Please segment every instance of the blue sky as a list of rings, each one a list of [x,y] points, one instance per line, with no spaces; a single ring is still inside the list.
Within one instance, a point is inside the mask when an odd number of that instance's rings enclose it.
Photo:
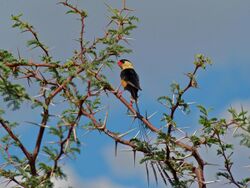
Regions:
[[[221,116],[230,105],[245,105],[248,109],[250,102],[249,92],[250,88],[249,80],[250,60],[250,26],[249,22],[250,16],[250,2],[246,0],[239,1],[231,0],[211,0],[207,1],[193,0],[185,1],[177,0],[173,1],[167,0],[149,1],[127,0],[128,6],[136,10],[135,14],[140,20],[138,27],[132,34],[133,39],[130,46],[134,52],[124,57],[133,61],[140,78],[143,90],[140,95],[140,103],[142,111],[159,112],[152,121],[159,124],[158,120],[163,109],[156,101],[158,96],[170,94],[169,86],[173,81],[177,81],[184,85],[187,81],[183,74],[193,69],[194,54],[203,53],[211,58],[215,64],[205,71],[198,74],[199,89],[193,90],[186,96],[189,101],[194,101],[214,109],[213,115]],[[10,28],[12,23],[10,19],[11,14],[24,13],[24,18],[36,27],[42,40],[50,47],[55,59],[65,60],[70,57],[77,44],[74,40],[78,37],[79,27],[75,17],[65,14],[65,8],[55,4],[59,1],[44,0],[40,1],[1,0],[0,5],[0,47],[16,53],[18,47],[23,57],[37,59],[38,51],[31,51],[25,47],[25,41],[29,38],[29,34],[22,34],[15,29]],[[105,136],[96,132],[82,136],[84,144],[81,155],[75,160],[65,160],[64,162],[68,171],[74,176],[74,181],[87,185],[91,188],[98,188],[98,183],[108,187],[137,188],[146,187],[146,177],[140,167],[134,168],[128,153],[120,152],[118,157],[114,158],[114,142]],[[87,39],[91,39],[102,34],[108,21],[107,17],[108,13],[106,9],[105,2],[115,7],[120,7],[122,2],[115,0],[100,1],[96,0],[72,1],[86,9],[89,15],[86,21],[86,30],[85,35]],[[114,98],[110,97],[106,100],[111,109],[110,113],[113,118],[107,122],[114,131],[119,125],[127,110],[121,105],[110,101]],[[189,126],[191,131],[197,127],[197,111],[195,110],[186,118],[181,113],[177,113],[180,120],[180,127]],[[118,86],[119,80],[119,70],[117,66],[113,71],[108,72],[113,84]],[[26,112],[15,118],[30,117],[30,112]],[[124,125],[118,130],[126,130],[131,127],[130,123]],[[31,133],[35,129],[26,128]],[[119,163],[124,163],[121,167],[119,173]],[[27,138],[26,142],[31,141]],[[153,183],[150,187],[154,187]]]

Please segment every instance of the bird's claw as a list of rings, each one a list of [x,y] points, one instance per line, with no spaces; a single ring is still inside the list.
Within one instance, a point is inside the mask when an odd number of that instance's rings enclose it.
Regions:
[[[117,90],[116,93],[117,91],[117,96],[120,97],[122,96],[123,92],[124,91],[121,91]]]
[[[131,99],[130,102],[129,106],[132,107],[133,107],[133,101]]]

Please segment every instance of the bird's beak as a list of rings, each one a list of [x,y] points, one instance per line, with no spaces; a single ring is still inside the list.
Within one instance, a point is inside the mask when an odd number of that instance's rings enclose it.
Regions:
[[[122,67],[122,63],[123,62],[119,61],[117,63],[119,67]]]

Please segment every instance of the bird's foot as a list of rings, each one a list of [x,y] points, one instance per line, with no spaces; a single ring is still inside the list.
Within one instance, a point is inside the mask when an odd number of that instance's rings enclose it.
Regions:
[[[117,96],[120,97],[121,97],[124,91],[121,91],[117,90]]]
[[[134,101],[132,100],[130,100],[130,102],[129,106],[132,107],[133,107],[133,105]]]

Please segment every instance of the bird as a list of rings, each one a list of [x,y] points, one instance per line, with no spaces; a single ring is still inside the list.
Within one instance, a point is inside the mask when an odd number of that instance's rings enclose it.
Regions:
[[[135,70],[133,65],[132,62],[126,59],[122,59],[117,62],[118,65],[121,69],[120,75],[121,81],[121,85],[124,89],[125,90],[129,91],[131,95],[131,98],[135,101],[137,110],[139,113],[138,102],[138,91],[141,90],[140,84],[139,77]],[[131,106],[132,104],[132,99],[131,101]]]
[[[132,62],[126,59],[122,59],[117,62],[118,65],[121,69],[120,76],[121,82],[121,86],[126,90],[130,92],[132,100],[131,101],[130,105],[132,106],[134,100],[136,107],[137,115],[141,113],[140,112],[138,104],[138,91],[141,90],[142,90],[140,84],[139,77],[135,70]],[[146,141],[148,142],[149,140],[146,129],[147,129],[141,120],[138,119],[140,132],[139,130],[139,132],[144,141]]]

